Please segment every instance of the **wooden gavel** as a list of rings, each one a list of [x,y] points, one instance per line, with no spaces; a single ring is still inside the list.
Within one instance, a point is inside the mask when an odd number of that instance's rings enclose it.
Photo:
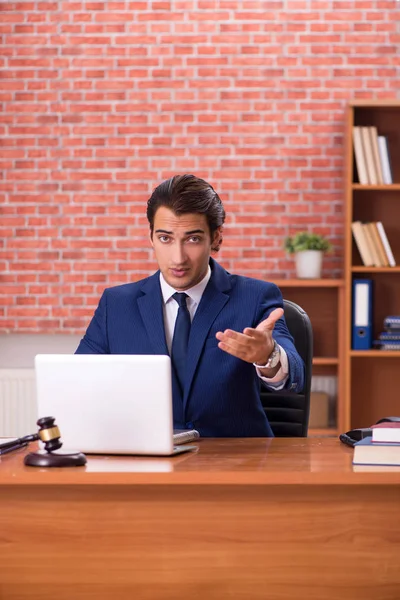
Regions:
[[[44,444],[45,452],[41,451],[27,454],[24,459],[24,463],[29,466],[51,467],[74,466],[83,466],[86,462],[86,458],[84,454],[80,453],[56,452],[62,447],[61,434],[54,417],[42,417],[37,422],[39,429],[37,433],[18,438],[11,441],[0,444],[0,455],[2,455],[27,446],[30,442],[39,440]]]

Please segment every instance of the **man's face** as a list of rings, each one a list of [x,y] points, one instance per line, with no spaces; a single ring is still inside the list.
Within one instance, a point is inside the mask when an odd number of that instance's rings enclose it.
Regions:
[[[206,274],[213,243],[219,239],[220,233],[219,228],[214,234],[212,241],[206,216],[202,214],[191,213],[178,216],[171,210],[161,205],[155,213],[153,233],[151,237],[151,241],[160,270],[168,284],[175,289],[183,291],[192,287],[201,281]]]

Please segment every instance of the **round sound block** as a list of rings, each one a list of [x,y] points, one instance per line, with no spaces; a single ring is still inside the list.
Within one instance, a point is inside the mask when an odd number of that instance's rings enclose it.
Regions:
[[[42,451],[27,454],[24,459],[24,464],[28,466],[43,467],[63,467],[82,466],[86,464],[87,460],[85,454],[78,452],[64,452],[61,450],[49,453]]]

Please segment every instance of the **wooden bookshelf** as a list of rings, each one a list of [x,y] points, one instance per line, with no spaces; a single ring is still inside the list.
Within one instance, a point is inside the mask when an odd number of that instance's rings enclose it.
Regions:
[[[400,415],[400,400],[398,391],[400,386],[400,352],[393,351],[367,350],[360,351],[352,349],[352,283],[354,278],[373,280],[373,336],[375,340],[383,328],[384,316],[400,314],[400,101],[392,101],[357,101],[350,104],[347,115],[346,151],[346,190],[345,280],[345,344],[343,405],[345,429],[368,426],[385,416]],[[393,181],[392,185],[362,185],[357,182],[352,139],[353,126],[376,126],[379,135],[387,136]],[[364,267],[352,235],[351,223],[356,220],[363,222],[382,221],[398,266],[392,267]]]
[[[281,279],[272,281],[281,289],[284,298],[297,303],[306,311],[312,323],[314,340],[313,375],[331,375],[337,377],[337,391],[336,404],[332,423],[326,428],[309,430],[309,436],[321,435],[334,436],[345,430],[345,413],[343,409],[344,351],[344,297],[345,283],[344,279],[327,279]]]

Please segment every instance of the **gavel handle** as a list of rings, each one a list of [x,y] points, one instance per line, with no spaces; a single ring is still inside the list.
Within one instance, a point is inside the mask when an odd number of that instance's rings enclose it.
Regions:
[[[21,438],[14,439],[8,442],[0,444],[0,455],[7,453],[19,448],[25,447],[29,442],[38,440],[39,438],[38,434],[31,434],[33,435],[28,435]]]
[[[5,448],[3,444],[0,448],[0,456],[18,449],[25,448],[28,444],[28,442],[24,442],[26,443],[21,443],[13,445],[10,445],[6,447]]]

